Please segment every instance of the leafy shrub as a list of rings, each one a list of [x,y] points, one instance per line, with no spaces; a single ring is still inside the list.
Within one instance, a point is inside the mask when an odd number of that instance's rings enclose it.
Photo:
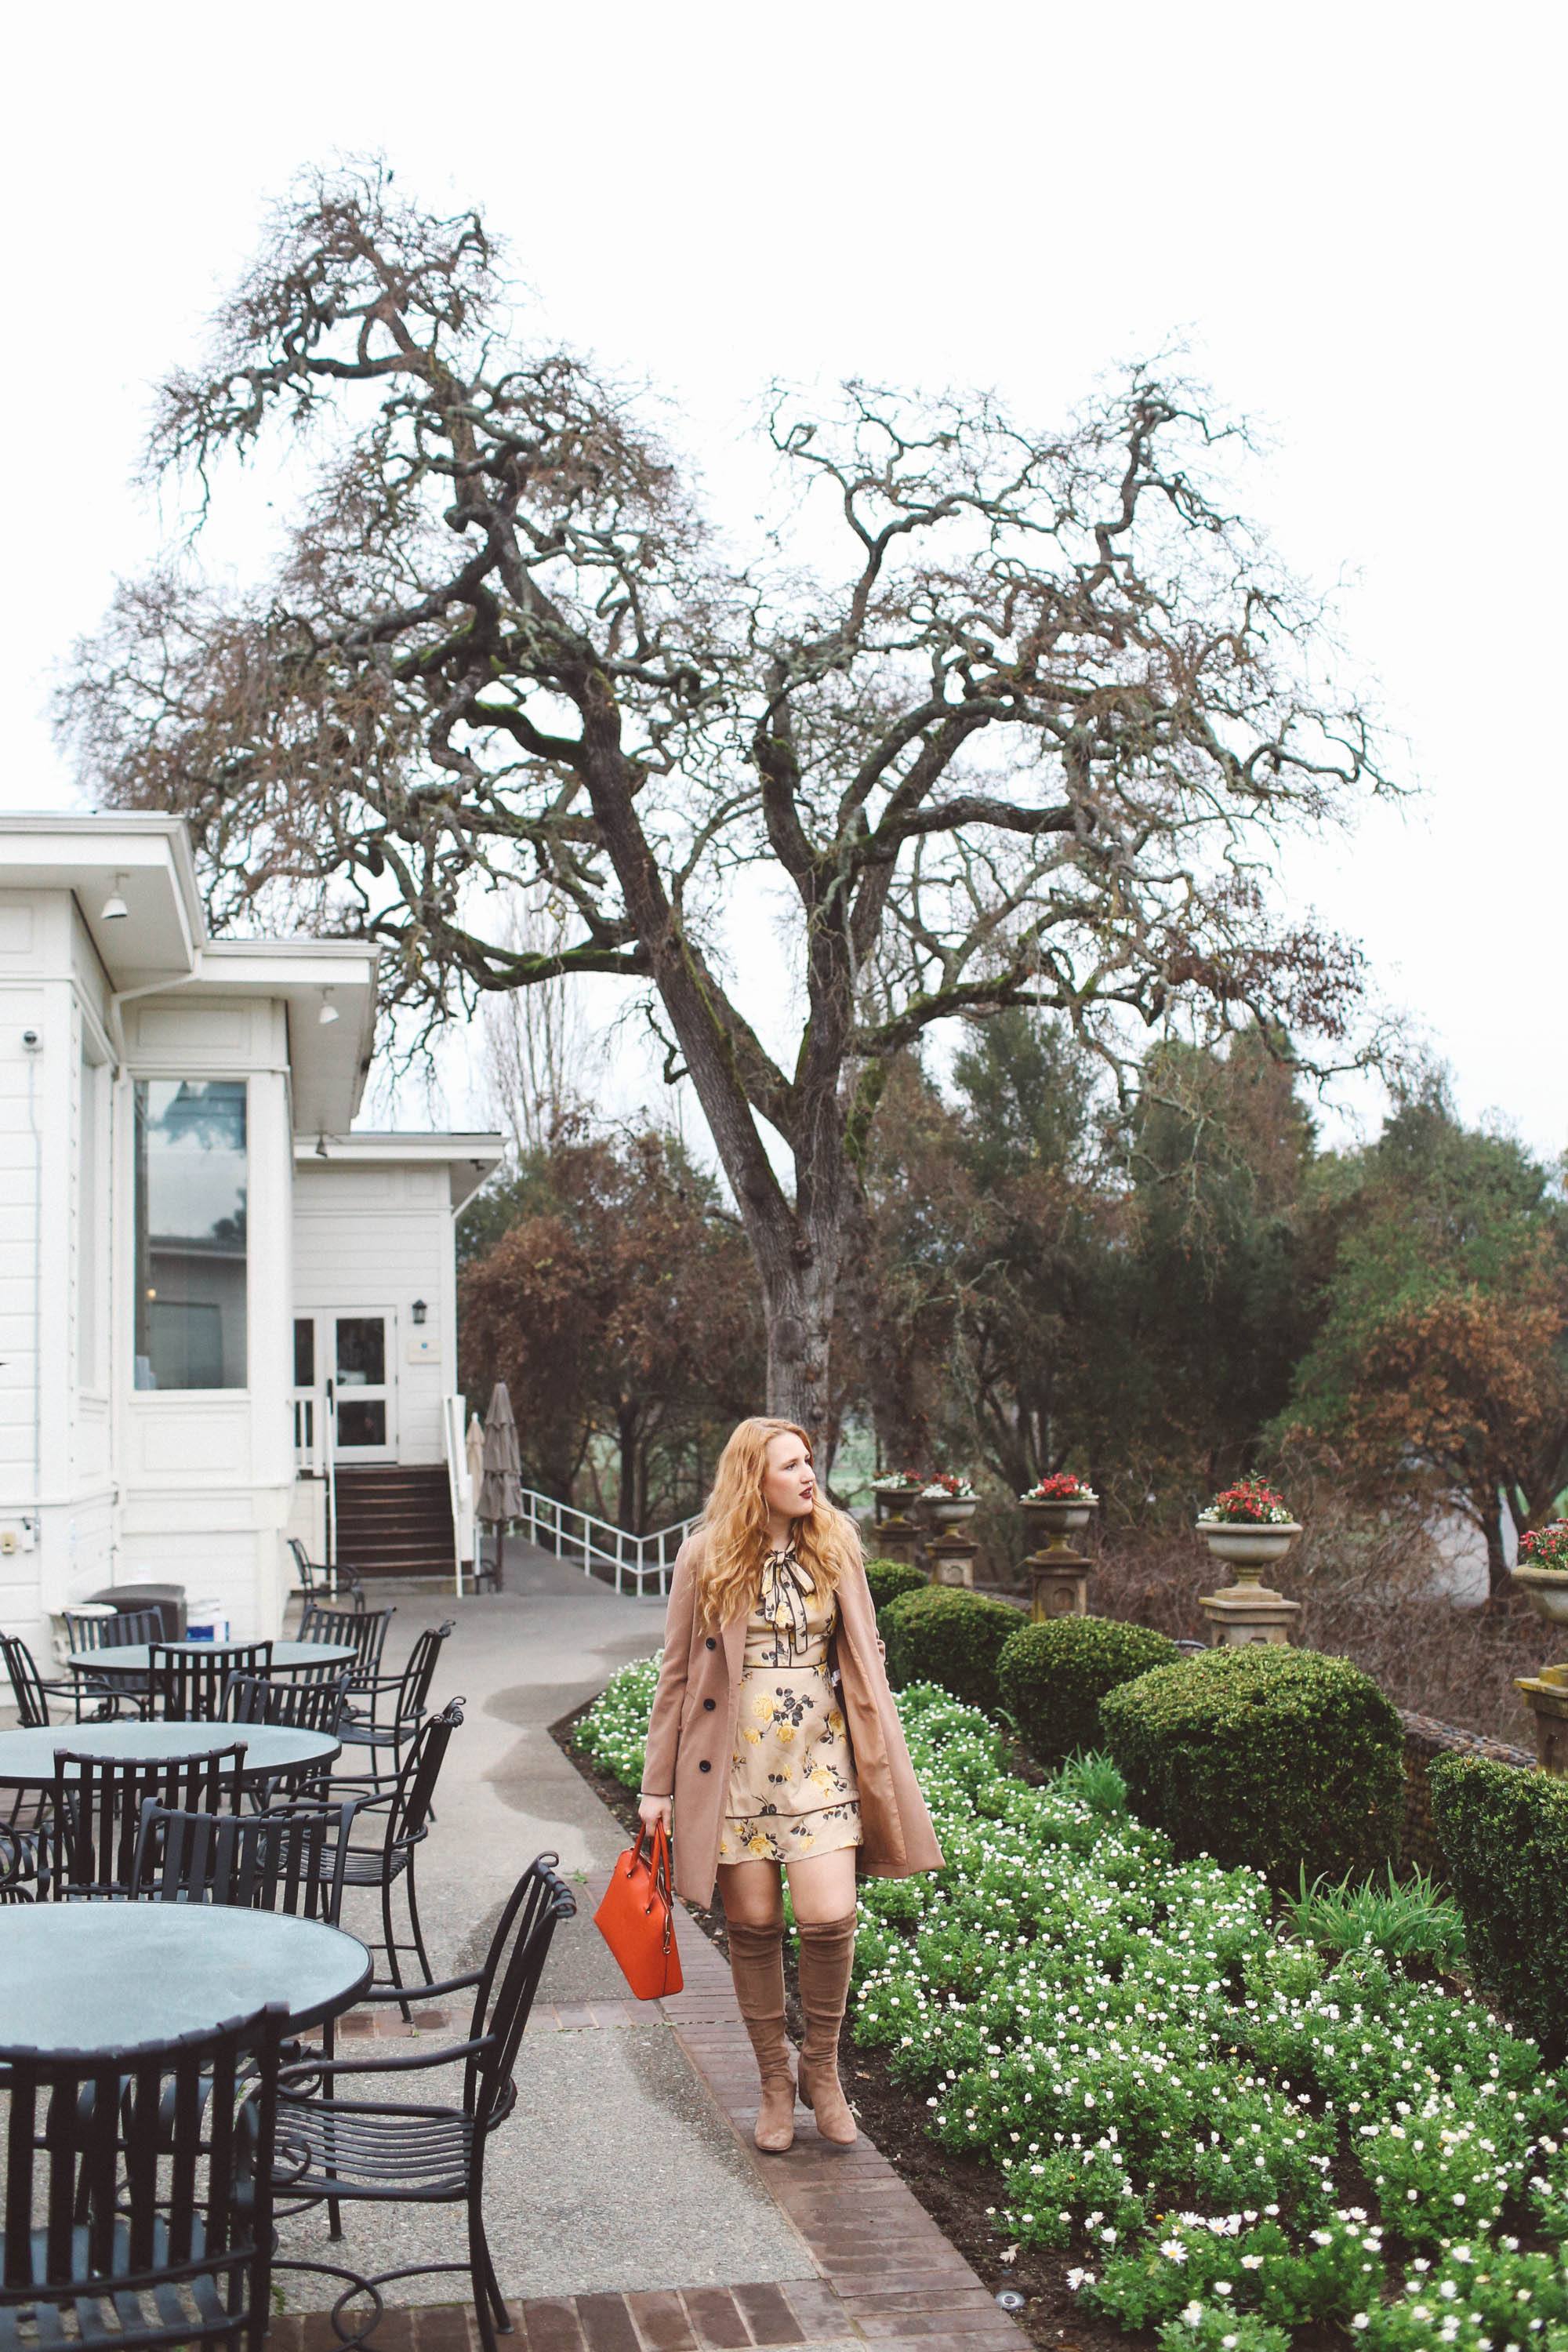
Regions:
[[[995,1662],[1004,1644],[1019,1627],[1019,1612],[1004,1603],[959,1588],[926,1586],[919,1591],[909,1591],[890,1601],[880,1614],[879,1624],[887,1647],[887,1670],[895,1689],[919,1680],[933,1682],[972,1706],[992,1711],[996,1704]]]
[[[1555,2062],[1568,2057],[1568,1785],[1543,1773],[1477,1758],[1446,1757],[1433,1763],[1428,1776],[1433,1820],[1443,1849],[1449,1881],[1463,1916],[1468,1959],[1475,1982],[1520,2029],[1534,2035]]]
[[[1226,1864],[1249,1864],[1279,1882],[1296,1883],[1303,1865],[1310,1876],[1367,1873],[1397,1856],[1404,1789],[1403,1737],[1398,1714],[1378,1687],[1347,1661],[1280,1645],[1223,1647],[1154,1670],[1109,1694],[1100,1707],[1103,1744],[1122,1773],[1134,1811],[1167,1831],[1180,1854],[1208,1853]]]
[[[1073,1753],[1093,1749],[1100,1741],[1099,1702],[1112,1689],[1180,1656],[1174,1643],[1163,1633],[1117,1620],[1073,1615],[1020,1627],[1005,1643],[997,1663],[997,1696],[1033,1755],[1044,1766],[1058,1765]]]
[[[1458,1968],[1465,1958],[1463,1917],[1454,1902],[1438,1894],[1430,1876],[1417,1869],[1401,1883],[1389,1866],[1384,1886],[1374,1879],[1357,1881],[1348,1876],[1334,1887],[1321,1878],[1309,1886],[1303,1866],[1298,1895],[1287,1898],[1287,1911],[1301,1938],[1338,1954],[1370,1946],[1394,1959],[1445,1970]]]
[[[877,1559],[866,1562],[866,1576],[879,1623],[882,1611],[891,1601],[906,1593],[928,1589],[929,1580],[923,1570],[912,1564],[884,1559]]]

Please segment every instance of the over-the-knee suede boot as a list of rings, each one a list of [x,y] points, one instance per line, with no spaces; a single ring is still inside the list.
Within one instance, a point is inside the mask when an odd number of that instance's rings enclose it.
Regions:
[[[858,1916],[854,1912],[834,1922],[799,1922],[798,1982],[805,2026],[799,2067],[799,2095],[815,2113],[819,2137],[834,2145],[847,2146],[855,2142],[858,2133],[837,2077],[837,2043],[850,1985]]]
[[[762,2094],[752,2137],[760,2151],[784,2153],[793,2146],[795,2084],[784,2028],[784,1997],[782,1957],[783,1921],[763,1927],[727,1920],[726,1928],[736,2000],[758,2063]]]

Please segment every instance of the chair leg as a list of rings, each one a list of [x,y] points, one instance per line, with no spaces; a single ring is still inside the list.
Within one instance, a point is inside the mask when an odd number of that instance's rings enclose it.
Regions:
[[[470,2279],[474,2310],[484,2352],[497,2352],[496,2333],[511,2333],[511,2322],[499,2294],[483,2227],[482,2210],[482,2184],[477,2180],[470,2189],[468,2211]]]
[[[397,1947],[395,1940],[392,1905],[392,1880],[389,1874],[384,1876],[382,1885],[382,1908],[384,1927],[384,1939],[387,1956],[388,1972],[392,1984],[401,1991],[404,1982],[397,1956]],[[411,2022],[411,2010],[407,2000],[400,2000],[399,2006],[404,2022]]]
[[[416,1852],[410,1849],[407,1874],[407,1900],[415,1948],[424,1973],[424,1981],[428,1986],[436,1981],[424,1940],[417,1906],[416,1885]]]

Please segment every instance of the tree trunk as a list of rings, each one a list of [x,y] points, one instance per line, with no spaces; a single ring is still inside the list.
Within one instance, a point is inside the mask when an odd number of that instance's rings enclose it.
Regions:
[[[810,1244],[793,1249],[783,1266],[761,1266],[767,1342],[767,1412],[803,1427],[816,1454],[824,1457],[830,1434],[829,1362],[838,1240],[837,1234],[820,1232]]]
[[[1486,1544],[1489,1594],[1494,1600],[1512,1591],[1509,1564],[1504,1547],[1498,1498],[1494,1489],[1488,1497],[1479,1499],[1480,1523]]]

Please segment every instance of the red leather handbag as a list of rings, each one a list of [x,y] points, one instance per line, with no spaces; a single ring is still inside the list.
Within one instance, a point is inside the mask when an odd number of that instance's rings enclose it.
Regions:
[[[683,1978],[674,1937],[668,1837],[661,1821],[654,1827],[651,1855],[643,1854],[647,1828],[640,1830],[636,1843],[618,1857],[605,1894],[595,1915],[595,1921],[618,1963],[635,1997],[649,2000],[683,1990]]]

